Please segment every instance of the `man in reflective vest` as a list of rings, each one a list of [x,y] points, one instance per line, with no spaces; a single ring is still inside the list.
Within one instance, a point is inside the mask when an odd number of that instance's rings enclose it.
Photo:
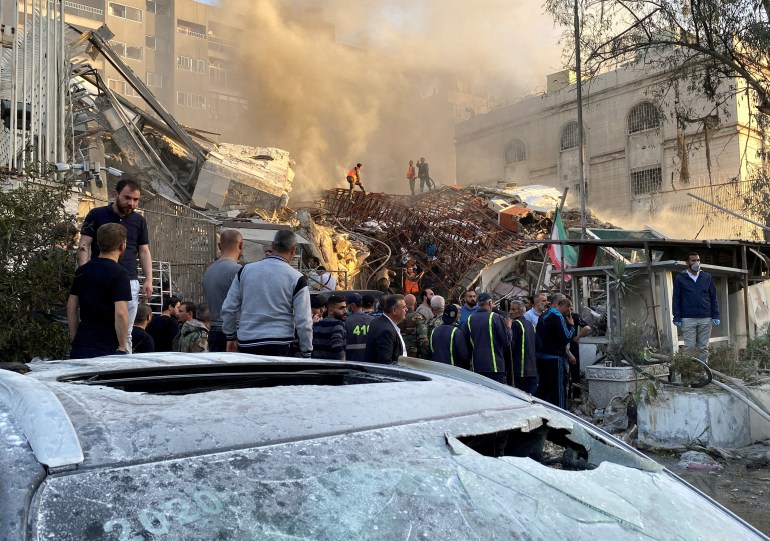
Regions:
[[[478,311],[470,315],[462,329],[471,346],[472,351],[471,360],[471,369],[477,373],[504,384],[506,383],[505,349],[512,340],[511,319],[503,317],[492,311],[492,298],[490,293],[484,292],[478,296]]]
[[[357,163],[355,167],[350,170],[347,174],[346,179],[349,184],[349,195],[352,200],[352,194],[355,186],[358,185],[363,193],[366,193],[364,188],[361,182],[361,178],[360,173],[362,167],[362,163]]]
[[[530,394],[535,394],[538,384],[536,353],[536,340],[535,327],[524,317],[525,307],[523,301],[513,300],[510,306],[510,316],[512,320],[512,340],[513,378],[514,386]]]
[[[407,172],[406,177],[409,182],[412,197],[415,195],[415,181],[417,177],[416,170],[413,160],[410,160]]]
[[[346,347],[346,359],[349,361],[366,362],[365,351],[369,325],[374,318],[370,315],[364,312],[362,308],[363,302],[361,296],[356,293],[351,293],[347,298],[347,304],[351,314],[346,318],[345,325],[347,338]]]
[[[431,359],[436,362],[440,362],[467,369],[470,368],[468,351],[464,336],[457,323],[460,311],[458,306],[450,303],[445,308],[441,317],[442,321],[441,325],[434,328],[431,335],[430,340]]]

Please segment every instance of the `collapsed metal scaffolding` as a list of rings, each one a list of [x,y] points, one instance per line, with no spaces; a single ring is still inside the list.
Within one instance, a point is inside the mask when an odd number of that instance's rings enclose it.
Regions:
[[[328,190],[321,201],[322,207],[336,217],[345,228],[376,237],[390,247],[394,258],[389,263],[390,268],[400,267],[409,260],[416,261],[425,272],[424,284],[439,286],[451,296],[473,285],[483,269],[499,259],[528,248],[522,236],[500,227],[496,213],[487,207],[487,199],[473,194],[469,190],[457,187],[442,187],[433,191],[414,197],[383,194],[354,192],[352,200],[347,189]],[[384,247],[374,242],[370,247],[374,259],[386,257]]]

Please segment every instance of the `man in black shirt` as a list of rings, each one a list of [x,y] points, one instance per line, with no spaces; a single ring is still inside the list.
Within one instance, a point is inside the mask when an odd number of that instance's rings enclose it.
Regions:
[[[418,176],[420,180],[420,189],[423,194],[425,185],[427,184],[429,192],[431,189],[431,181],[429,173],[429,164],[426,162],[424,157],[421,157],[417,165]]]
[[[146,328],[152,318],[152,312],[150,306],[145,303],[140,303],[137,309],[137,313],[132,330],[132,344],[133,346],[132,353],[150,353],[155,351],[154,342],[153,338],[146,332]]]
[[[178,334],[180,327],[178,320],[178,311],[181,300],[174,296],[164,298],[161,315],[154,316],[146,328],[146,332],[153,338],[156,352],[161,352],[172,351],[172,344],[174,337]]]
[[[72,341],[71,358],[87,358],[126,352],[129,329],[128,302],[131,298],[131,290],[127,271],[117,262],[126,248],[126,229],[122,224],[109,223],[101,226],[95,234],[100,253],[99,257],[84,264],[76,270],[67,306],[68,327]]]
[[[137,181],[123,178],[117,184],[114,193],[114,203],[92,209],[84,219],[77,255],[78,266],[82,265],[87,261],[96,259],[99,255],[98,243],[95,247],[92,242],[98,228],[105,223],[119,223],[127,229],[126,246],[124,254],[119,262],[128,272],[132,296],[128,306],[129,314],[129,330],[133,324],[139,300],[140,287],[137,270],[137,259],[139,259],[144,275],[144,282],[142,292],[145,302],[152,297],[152,259],[149,247],[149,236],[147,224],[144,217],[135,212],[141,196],[141,185]],[[131,338],[130,333],[127,338],[127,351],[131,353]]]

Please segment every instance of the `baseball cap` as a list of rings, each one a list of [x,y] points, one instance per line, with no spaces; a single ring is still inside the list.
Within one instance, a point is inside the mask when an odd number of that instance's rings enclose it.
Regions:
[[[346,301],[348,305],[352,304],[356,304],[358,306],[362,306],[362,296],[356,293],[352,293],[347,296]]]
[[[450,303],[446,305],[443,313],[442,318],[445,323],[450,323],[454,322],[457,317],[458,311],[459,313],[459,308],[455,305]]]
[[[477,300],[478,304],[486,302],[492,299],[492,298],[491,294],[487,292],[483,292],[478,296]]]

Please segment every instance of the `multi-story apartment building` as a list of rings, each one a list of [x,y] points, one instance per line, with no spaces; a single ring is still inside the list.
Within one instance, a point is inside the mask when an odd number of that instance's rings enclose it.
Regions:
[[[239,89],[233,70],[237,52],[235,48],[240,32],[234,17],[229,13],[214,6],[189,0],[65,0],[66,23],[83,28],[96,28],[105,23],[115,35],[110,44],[130,68],[141,77],[166,108],[183,125],[200,130],[221,134],[221,140],[228,142],[243,142],[244,111],[248,108],[248,100]],[[142,102],[131,87],[108,64],[99,67],[110,89],[141,106]]]
[[[709,113],[710,105],[689,95],[686,83],[663,98],[658,97],[668,75],[634,65],[598,76],[584,83],[584,158],[587,183],[586,198],[590,208],[621,223],[623,217],[633,216],[648,223],[669,222],[671,234],[689,237],[696,235],[724,238],[755,233],[753,227],[692,199],[686,193],[694,193],[741,211],[752,169],[764,164],[764,139],[751,115],[748,99],[740,98],[741,80],[730,81],[737,93],[716,111]],[[570,189],[571,195],[579,194],[577,105],[574,74],[568,71],[549,76],[547,93],[522,98],[456,125],[457,178],[460,184],[537,184]],[[677,122],[676,100],[681,104],[691,104],[702,116],[703,122]],[[683,215],[693,217],[684,231],[678,231],[671,217],[677,217],[681,227]]]

